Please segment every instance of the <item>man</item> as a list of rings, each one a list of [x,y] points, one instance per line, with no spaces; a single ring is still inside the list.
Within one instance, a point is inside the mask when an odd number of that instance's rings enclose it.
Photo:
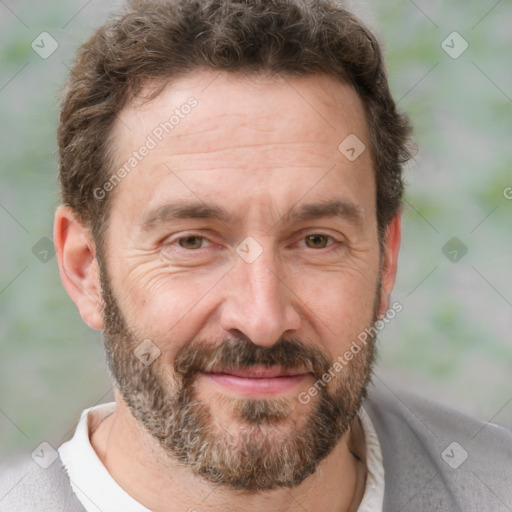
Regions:
[[[45,470],[34,465],[13,471],[1,481],[2,510],[161,511],[393,511],[512,510],[512,433],[407,394],[397,396],[370,386],[377,330],[402,307],[391,301],[400,243],[401,165],[410,157],[409,124],[391,99],[378,42],[359,20],[334,2],[272,1],[171,0],[132,2],[124,13],[100,29],[80,50],[64,92],[59,133],[63,203],[56,213],[54,235],[61,276],[85,323],[104,332],[107,359],[116,388],[116,402],[85,410],[74,437],[59,448],[59,458]]]

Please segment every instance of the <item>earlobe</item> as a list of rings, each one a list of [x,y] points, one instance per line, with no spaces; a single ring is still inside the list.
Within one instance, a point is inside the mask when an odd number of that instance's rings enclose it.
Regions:
[[[77,307],[84,322],[92,328],[98,330],[103,328],[101,289],[98,264],[94,244],[90,230],[79,221],[73,211],[68,206],[60,206],[56,211],[54,223],[54,240],[60,275],[61,279],[66,290]]]
[[[395,283],[398,261],[401,239],[401,213],[398,213],[392,220],[388,226],[386,232],[386,236],[385,245],[382,256],[381,271],[381,284],[382,282],[379,316],[384,316],[389,306],[389,298]]]

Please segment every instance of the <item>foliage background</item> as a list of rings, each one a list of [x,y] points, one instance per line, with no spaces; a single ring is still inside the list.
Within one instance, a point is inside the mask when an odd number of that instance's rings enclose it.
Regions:
[[[512,184],[512,62],[512,6],[510,1],[365,0],[349,4],[383,40],[392,88],[400,107],[412,117],[420,150],[416,159],[407,169],[407,192],[399,273],[393,299],[403,303],[404,309],[380,335],[377,379],[392,389],[405,389],[425,395],[477,416],[512,428],[512,271],[512,202],[503,194]],[[0,453],[33,449],[44,439],[56,447],[70,435],[83,408],[111,399],[112,389],[103,359],[101,336],[85,326],[60,283],[55,258],[41,262],[41,249],[50,249],[53,213],[58,202],[56,145],[57,99],[76,48],[117,7],[115,2],[96,0],[46,0],[43,4],[27,0],[0,0],[1,77],[0,84],[2,179],[0,198],[0,218],[2,249],[0,284],[2,334],[0,353]],[[48,31],[60,46],[48,59],[42,59],[31,49],[31,43],[42,31]],[[454,60],[441,47],[442,41],[455,30],[470,44],[466,52]],[[441,252],[444,245],[456,235],[469,250],[458,263],[453,263]]]

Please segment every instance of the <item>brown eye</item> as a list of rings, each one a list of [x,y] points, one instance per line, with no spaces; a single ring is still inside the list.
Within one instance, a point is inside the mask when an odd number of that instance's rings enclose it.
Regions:
[[[327,247],[328,239],[331,238],[325,235],[315,234],[314,235],[310,235],[305,237],[306,245],[310,248],[321,249]]]
[[[202,237],[194,236],[188,236],[190,237],[181,238],[178,242],[180,246],[184,248],[189,250],[193,250],[201,248],[203,242],[203,238]]]

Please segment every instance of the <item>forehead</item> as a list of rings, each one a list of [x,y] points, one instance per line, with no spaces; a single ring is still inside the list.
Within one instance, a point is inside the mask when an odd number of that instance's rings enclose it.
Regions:
[[[215,129],[228,130],[234,128],[239,139],[248,131],[267,132],[269,142],[277,141],[279,136],[285,135],[289,141],[308,142],[317,142],[319,138],[327,139],[333,136],[337,139],[350,129],[365,137],[367,129],[363,105],[357,93],[348,85],[325,75],[296,76],[199,71],[178,79],[148,84],[143,90],[117,117],[112,133],[115,142],[123,144],[138,143],[139,132],[152,133],[162,123],[171,120],[173,112],[179,117],[173,120],[173,136],[183,147],[197,143],[194,131],[195,124],[201,132],[200,145],[208,144],[212,138],[217,139]],[[184,124],[181,110],[193,97],[200,108],[195,108],[190,121]],[[216,140],[216,149],[221,149],[218,144],[222,141]],[[223,145],[229,146],[227,139]]]
[[[356,161],[351,161],[338,149],[341,142],[354,135],[369,148],[368,130],[362,101],[351,87],[332,78],[321,75],[303,77],[251,75],[236,73],[201,71],[164,84],[150,84],[142,95],[122,110],[116,119],[111,136],[111,147],[115,162],[114,172],[124,165],[128,175],[116,186],[114,204],[122,196],[124,204],[139,204],[127,214],[144,213],[139,205],[153,206],[186,189],[210,194],[236,194],[232,205],[243,207],[244,200],[281,192],[282,197],[293,201],[320,177],[328,173],[328,178],[313,192],[320,195],[334,186],[344,186],[348,190],[364,186],[367,190],[369,201],[373,196],[373,171],[370,151],[364,151]],[[152,99],[146,100],[155,90],[159,92]],[[125,165],[132,159],[133,167]],[[145,145],[151,149],[141,151]]]

